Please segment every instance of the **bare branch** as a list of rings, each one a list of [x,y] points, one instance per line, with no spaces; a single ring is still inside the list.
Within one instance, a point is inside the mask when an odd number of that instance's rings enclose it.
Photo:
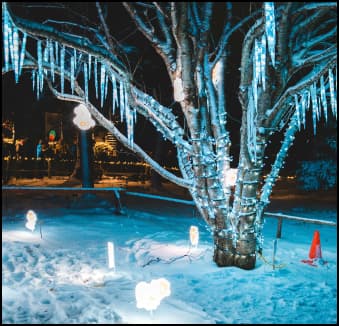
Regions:
[[[262,35],[264,28],[262,19],[258,19],[248,32],[244,40],[242,49],[241,58],[240,77],[239,96],[239,100],[243,105],[243,107],[246,107],[247,99],[247,88],[250,87],[252,80],[252,73],[250,73],[252,70],[252,60],[250,60],[251,56],[251,50],[253,46],[255,39],[260,35]]]
[[[53,93],[58,99],[77,103],[81,103],[85,105],[96,120],[102,126],[112,133],[123,145],[133,151],[139,156],[147,163],[149,163],[154,170],[162,176],[172,182],[180,186],[188,188],[192,186],[191,181],[180,178],[176,176],[162,167],[155,161],[141,148],[137,144],[133,143],[131,146],[127,137],[122,134],[114,125],[113,122],[105,118],[94,105],[89,102],[85,102],[85,96],[84,92],[77,82],[75,80],[75,91],[78,95],[67,94],[58,92],[53,86],[50,80],[45,76],[49,87]],[[23,65],[23,69],[28,69],[37,68],[37,61],[28,60],[26,59]],[[14,67],[10,66],[8,71],[3,69],[2,74],[6,73],[11,70],[14,70]],[[59,67],[55,67],[55,73],[61,74]],[[70,80],[70,76],[66,71],[65,76],[66,79]],[[50,69],[50,66],[44,62],[44,68]]]
[[[128,78],[126,73],[127,71],[126,67],[111,53],[101,47],[97,46],[85,38],[81,38],[61,32],[50,26],[47,26],[21,18],[16,16],[11,13],[11,17],[18,28],[27,33],[38,38],[41,37],[55,40],[63,44],[88,53],[106,60],[125,78]]]
[[[135,22],[137,27],[143,34],[153,45],[156,50],[164,61],[169,75],[171,75],[175,69],[175,60],[173,52],[173,46],[168,46],[171,45],[170,40],[170,36],[168,32],[168,28],[165,25],[164,21],[159,23],[165,34],[166,42],[161,41],[155,34],[153,30],[154,26],[147,26],[144,21],[138,13],[133,3],[129,2],[123,2],[123,4],[126,9]],[[158,20],[159,18],[163,19],[163,17],[158,15]]]
[[[312,41],[309,41],[305,46],[303,50],[301,50],[292,57],[292,61],[294,64],[294,66],[298,67],[308,61],[308,62],[312,61],[311,57],[315,57],[312,55],[309,57],[305,57],[307,53],[311,51],[311,49],[319,45],[329,38],[333,38],[336,34],[337,28],[335,25],[333,28],[326,33],[322,34],[317,37],[312,38]],[[319,53],[319,50],[315,51]]]
[[[286,110],[289,108],[286,104],[288,98],[299,92],[303,89],[309,86],[320,79],[320,76],[325,74],[329,69],[334,67],[337,63],[336,57],[335,57],[325,63],[320,67],[315,67],[312,71],[296,84],[286,89],[279,99],[277,99],[272,109],[266,111],[266,115],[267,119],[265,122],[265,126],[271,128],[275,128],[279,123],[282,117],[286,114]]]
[[[292,146],[295,133],[299,130],[298,129],[296,119],[296,113],[291,118],[291,119],[280,148],[273,164],[270,172],[265,179],[264,184],[262,188],[259,203],[258,201],[257,206],[262,208],[257,213],[256,222],[260,224],[263,222],[263,217],[262,210],[266,207],[269,202],[269,198],[274,184],[278,178],[280,170],[282,167],[288,153],[288,149]]]
[[[301,13],[299,12],[302,12],[310,10],[318,10],[323,8],[327,9],[332,8],[334,9],[337,8],[337,3],[335,2],[318,2],[316,3],[309,3],[301,7],[297,10],[295,11],[294,15],[297,15]]]
[[[146,117],[150,119],[155,126],[160,129],[164,136],[177,146],[181,146],[189,152],[193,152],[191,146],[188,142],[183,139],[184,132],[180,125],[177,122],[175,117],[170,109],[163,106],[159,103],[152,97],[146,94],[139,90],[135,87],[131,87],[131,94],[136,104],[138,111]]]
[[[299,59],[299,60],[295,57],[293,57],[294,65],[294,66],[299,67],[301,68],[302,66],[313,65],[317,63],[326,59],[331,56],[332,57],[337,55],[337,47],[338,46],[334,45],[323,51],[319,52],[320,51],[315,51],[315,54],[308,57],[304,59]]]
[[[218,45],[216,49],[216,55],[213,61],[212,66],[216,66],[215,65],[223,54],[230,38],[234,32],[241,28],[247,23],[251,20],[255,18],[258,14],[262,13],[262,10],[257,10],[252,13],[244,18],[232,28],[229,28],[228,23],[226,24],[225,25],[224,29],[219,41]]]
[[[167,14],[165,13],[159,4],[160,3],[154,2],[153,3],[157,10],[161,13],[163,17],[168,18]]]
[[[120,53],[116,51],[116,48],[119,48],[118,43],[117,45],[115,41],[114,43],[112,36],[110,34],[109,29],[103,16],[103,15],[100,3],[98,2],[96,2],[97,11],[98,11],[99,18],[103,27],[106,39],[109,45],[110,50],[118,56]]]

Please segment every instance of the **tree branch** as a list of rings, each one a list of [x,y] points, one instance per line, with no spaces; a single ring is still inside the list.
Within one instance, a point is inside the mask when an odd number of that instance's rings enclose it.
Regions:
[[[322,34],[317,37],[313,37],[312,39],[313,40],[308,42],[304,49],[300,51],[296,54],[292,56],[292,61],[294,65],[294,67],[298,67],[302,65],[304,65],[304,63],[308,61],[309,62],[311,61],[309,57],[304,58],[307,53],[307,52],[311,51],[311,49],[317,46],[318,46],[327,39],[335,36],[337,30],[336,26],[326,33]],[[315,51],[318,53],[319,51],[320,50]],[[322,53],[327,50],[325,50],[320,53]],[[312,58],[315,55],[311,55]]]
[[[109,29],[106,23],[106,21],[103,15],[102,9],[100,3],[101,2],[96,2],[96,6],[98,11],[99,18],[103,27],[106,39],[109,45],[108,50],[115,54],[117,57],[121,56],[125,56],[123,57],[127,58],[125,54],[122,50],[121,47],[118,42],[114,39],[112,35],[110,34]],[[127,62],[128,64],[128,59]]]
[[[50,26],[46,26],[41,24],[24,19],[14,15],[11,12],[11,17],[18,28],[26,33],[39,38],[41,37],[55,40],[65,45],[90,54],[108,61],[110,64],[123,78],[128,79],[127,70],[125,66],[114,56],[108,51],[102,48],[95,45],[86,38],[81,38],[61,32]]]
[[[79,96],[68,94],[62,94],[55,89],[47,76],[44,76],[52,92],[58,99],[70,101],[78,103],[83,103],[89,110],[92,115],[99,123],[102,126],[114,134],[119,141],[126,147],[133,151],[148,163],[149,163],[154,170],[165,178],[180,186],[188,188],[192,185],[190,181],[178,177],[163,168],[135,143],[131,144],[129,143],[129,139],[118,130],[111,121],[107,119],[97,110],[95,106],[85,100],[85,93],[76,81],[74,81],[75,87],[75,91]],[[25,59],[22,69],[37,69],[37,64],[36,60],[32,59],[29,60]],[[68,71],[64,71],[64,78],[70,81],[71,77]],[[60,75],[61,73],[60,67],[55,65],[54,68],[54,72]],[[43,69],[51,69],[51,65],[43,61]],[[10,66],[8,70],[1,69],[3,74],[15,68]],[[30,54],[27,55],[32,58]]]
[[[151,28],[147,26],[138,13],[133,3],[129,2],[122,2],[127,11],[133,19],[137,27],[147,39],[151,42],[158,53],[164,61],[168,72],[170,76],[171,76],[176,67],[174,55],[173,51],[174,51],[172,44],[170,39],[171,39],[168,28],[166,26],[162,16],[158,14],[158,20],[160,16],[160,20],[159,23],[164,33],[166,38],[166,42],[162,42],[155,34]]]
[[[263,208],[269,203],[269,199],[273,186],[277,179],[279,175],[280,169],[281,169],[287,155],[288,149],[292,146],[295,135],[298,129],[297,119],[297,115],[295,112],[291,119],[289,125],[285,133],[284,139],[283,139],[281,147],[277,155],[274,163],[269,174],[265,179],[261,192],[260,200],[258,204]],[[259,216],[261,224],[262,216]]]
[[[281,119],[286,113],[286,111],[291,108],[285,104],[288,102],[288,98],[299,92],[303,89],[309,86],[320,79],[321,75],[323,75],[332,67],[336,66],[337,62],[337,58],[335,57],[325,63],[321,66],[316,67],[308,74],[301,80],[296,84],[286,89],[279,99],[276,100],[274,105],[271,109],[266,111],[266,115],[265,128],[276,128],[279,123]]]
[[[257,37],[263,33],[264,29],[263,21],[262,19],[258,19],[248,32],[243,42],[241,57],[241,66],[240,71],[241,69],[240,83],[239,90],[240,88],[240,93],[244,93],[243,96],[247,97],[247,87],[251,84],[252,78],[252,74],[248,72],[252,70],[252,60],[250,60],[251,56],[251,50],[253,46],[254,41]]]
[[[131,87],[131,94],[133,97],[137,110],[147,118],[149,118],[154,125],[161,131],[166,138],[176,145],[182,146],[184,148],[189,152],[192,152],[192,147],[188,142],[183,139],[184,132],[183,130],[176,120],[176,118],[170,109],[163,106],[159,103],[152,97],[136,88],[137,87]]]
[[[188,188],[191,187],[191,182],[187,180],[178,177],[173,174],[162,167],[155,161],[141,148],[134,142],[132,146],[130,144],[128,138],[121,133],[114,125],[111,121],[107,119],[89,102],[86,103],[82,97],[77,97],[67,94],[67,95],[59,93],[55,89],[54,95],[58,98],[64,100],[72,101],[84,104],[88,109],[92,115],[98,122],[102,126],[109,131],[126,147],[134,152],[153,168],[155,171],[166,179],[182,187]]]
[[[237,23],[234,27],[230,28],[229,23],[225,24],[223,31],[216,48],[216,54],[212,64],[212,67],[214,67],[216,63],[220,60],[220,58],[224,53],[226,47],[230,38],[234,32],[243,27],[244,23],[245,24],[259,14],[262,13],[262,9],[255,11],[246,17],[242,19],[239,23]]]

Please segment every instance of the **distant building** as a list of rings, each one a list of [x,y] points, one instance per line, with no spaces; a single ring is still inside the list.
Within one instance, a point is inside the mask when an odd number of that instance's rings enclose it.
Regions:
[[[14,144],[15,140],[15,131],[14,122],[9,120],[6,120],[2,122],[2,142],[5,143],[10,144]]]

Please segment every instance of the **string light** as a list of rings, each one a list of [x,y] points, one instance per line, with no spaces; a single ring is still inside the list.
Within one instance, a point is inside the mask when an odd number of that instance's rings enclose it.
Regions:
[[[250,234],[254,223],[241,217],[250,216],[257,210],[255,224],[257,239],[262,240],[261,230],[263,225],[262,214],[264,207],[268,204],[273,185],[277,179],[288,151],[293,142],[295,132],[306,126],[306,112],[311,109],[314,134],[316,134],[316,125],[323,113],[327,122],[329,107],[334,117],[337,117],[336,90],[336,81],[337,75],[333,65],[308,87],[288,96],[286,100],[285,114],[274,131],[280,130],[288,124],[282,144],[271,172],[266,178],[259,198],[253,194],[258,187],[258,179],[263,167],[263,159],[262,154],[269,140],[265,139],[267,134],[271,135],[273,130],[258,125],[258,102],[261,90],[266,89],[266,63],[271,61],[271,69],[275,68],[275,49],[276,39],[275,10],[273,2],[264,3],[265,32],[254,40],[251,55],[252,80],[247,90],[241,89],[248,96],[246,139],[244,143],[251,161],[239,160],[238,169],[233,169],[229,166],[232,159],[229,150],[231,144],[228,133],[223,128],[226,123],[227,112],[215,112],[218,132],[212,132],[217,135],[213,138],[205,128],[189,136],[176,120],[172,110],[161,105],[150,96],[130,86],[128,76],[117,69],[113,64],[84,53],[78,49],[72,49],[55,41],[44,39],[37,40],[37,67],[32,70],[32,83],[38,99],[43,90],[44,80],[48,73],[54,82],[54,70],[59,70],[62,95],[66,95],[64,80],[66,76],[70,79],[71,94],[74,93],[76,73],[79,67],[80,58],[82,58],[84,101],[89,102],[89,83],[92,72],[94,79],[96,96],[103,108],[107,96],[108,82],[112,87],[112,113],[119,106],[121,121],[126,123],[128,144],[133,148],[134,140],[134,130],[137,112],[147,117],[162,135],[178,147],[177,154],[181,171],[185,179],[193,179],[193,184],[189,190],[207,222],[214,225],[226,220],[225,224],[233,224],[231,229],[233,241],[240,237],[240,232],[236,227],[240,220],[245,234]],[[3,4],[3,48],[5,72],[13,66],[16,83],[20,76],[25,57],[25,48],[28,35],[18,30],[10,16],[5,4]],[[81,104],[75,110],[76,116],[73,120],[83,131],[93,127],[95,123],[86,107]],[[174,99],[180,103],[185,97],[181,75],[177,75],[174,80]],[[222,64],[219,60],[212,70],[211,82],[215,87],[220,84],[220,77],[223,70]],[[232,193],[231,188],[235,185],[233,204],[230,200]],[[210,102],[211,114],[215,108]],[[202,87],[203,80],[199,80],[199,87]]]

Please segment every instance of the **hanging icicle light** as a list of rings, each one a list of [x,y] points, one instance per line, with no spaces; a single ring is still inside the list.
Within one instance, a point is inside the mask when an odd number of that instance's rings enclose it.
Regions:
[[[87,64],[85,61],[83,65],[84,73],[84,80],[85,96],[85,101],[88,102],[88,73]]]
[[[247,146],[248,152],[252,162],[256,163],[256,130],[257,132],[256,123],[256,118],[257,114],[256,107],[255,103],[256,103],[253,96],[253,92],[252,88],[248,88],[248,96],[249,98],[247,112]]]
[[[3,10],[3,39],[4,55],[5,67],[5,71],[8,71],[9,67],[9,42],[10,24],[8,12],[7,10]]]
[[[54,72],[55,66],[54,49],[53,42],[51,39],[48,43],[49,53],[51,68],[52,81],[54,82],[55,80],[55,74]]]
[[[94,76],[95,88],[96,98],[98,98],[98,77],[97,68],[98,62],[97,64],[97,59],[95,56],[94,61]]]
[[[25,32],[23,38],[22,43],[20,55],[19,68],[18,75],[20,76],[21,74],[24,61],[26,48],[27,36],[27,35]]]
[[[336,93],[334,89],[334,79],[332,71],[332,69],[329,69],[328,74],[329,78],[330,96],[330,100],[332,112],[335,117],[336,119],[337,117],[337,108],[336,97]]]
[[[60,66],[61,72],[60,76],[61,82],[61,93],[64,94],[64,76],[65,54],[65,46],[62,46],[60,56]]]
[[[112,96],[112,112],[113,116],[115,112],[115,109],[119,104],[118,98],[117,87],[116,79],[114,75],[114,74],[111,75],[112,89],[113,87]]]
[[[321,102],[323,109],[325,119],[326,123],[328,119],[327,110],[327,103],[325,87],[324,78],[323,74],[320,78],[320,89],[321,95],[320,93],[321,98]]]
[[[101,64],[100,82],[100,95],[101,102],[100,100],[101,106],[102,108],[103,106],[104,97],[105,85],[105,74],[106,72],[104,64]]]
[[[274,3],[272,2],[265,2],[264,4],[265,16],[265,30],[267,41],[268,51],[270,55],[273,67],[275,66],[275,44],[276,40],[275,25],[275,16]]]

